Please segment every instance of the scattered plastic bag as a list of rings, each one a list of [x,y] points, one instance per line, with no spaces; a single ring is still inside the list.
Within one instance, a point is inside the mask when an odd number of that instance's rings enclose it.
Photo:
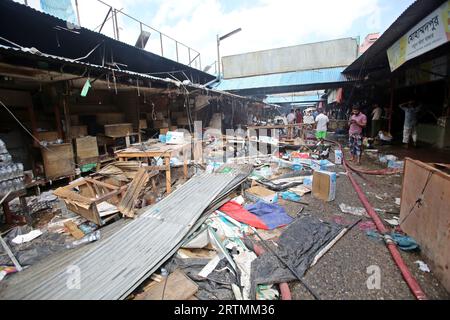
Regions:
[[[420,270],[424,272],[428,272],[427,273],[431,272],[431,271],[426,263],[422,261],[418,260],[414,262],[417,264],[418,264]]]
[[[16,236],[12,241],[15,245],[22,244],[28,242],[29,242],[42,235],[42,231],[38,229],[34,230],[33,230],[26,234]]]
[[[71,249],[81,245],[85,243],[88,243],[96,241],[100,239],[101,238],[101,234],[99,230],[96,231],[86,236],[79,240],[74,241],[71,243],[66,245],[67,250],[68,249]]]

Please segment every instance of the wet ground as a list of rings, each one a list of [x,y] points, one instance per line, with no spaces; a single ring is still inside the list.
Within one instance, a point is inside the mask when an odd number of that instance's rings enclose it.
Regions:
[[[368,237],[365,230],[361,230],[360,225],[357,225],[335,244],[327,254],[321,258],[317,264],[308,270],[304,278],[307,284],[314,288],[322,299],[343,300],[353,299],[362,300],[373,299],[382,300],[415,299],[412,294],[384,243]],[[340,212],[339,204],[343,203],[355,207],[363,207],[347,176],[338,173],[336,199],[332,202],[325,202],[315,199],[310,195],[305,195],[303,199],[310,204],[304,208],[304,213],[314,215],[325,221],[333,221],[343,224],[350,224],[361,218]],[[383,209],[392,213],[379,215],[383,218],[391,219],[399,210],[399,206],[395,204],[395,198],[400,198],[401,193],[402,175],[393,176],[364,176],[364,180],[360,176],[355,177],[374,208]],[[401,251],[401,255],[429,299],[450,299],[449,295],[432,273],[424,273],[414,262],[418,260],[427,261],[420,253],[410,253]],[[294,300],[314,299],[299,282],[292,282],[290,286]],[[377,268],[380,272],[380,289],[368,289],[367,283],[373,273]],[[361,167],[367,169],[379,169],[383,167],[376,163],[372,158],[365,156]],[[290,203],[288,211],[295,212],[300,206]],[[343,166],[335,166],[334,171],[341,173],[345,171]],[[368,218],[363,218],[363,222],[372,221]]]

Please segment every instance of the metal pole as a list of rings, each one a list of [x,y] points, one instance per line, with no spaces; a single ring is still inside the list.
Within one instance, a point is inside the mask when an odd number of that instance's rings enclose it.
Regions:
[[[117,39],[116,31],[115,22],[115,17],[114,19],[115,12],[115,8],[114,10],[111,6],[112,12],[111,11],[112,17],[112,21],[113,33],[114,39],[118,40]]]
[[[141,48],[144,49],[144,45],[143,32],[143,26],[141,22],[140,23],[140,31],[141,37],[140,35],[141,41]]]
[[[117,39],[115,40],[120,40],[119,35],[119,28],[117,16],[117,11],[118,10],[114,9],[114,17],[115,21],[116,33]]]
[[[179,62],[178,46],[178,42],[176,41],[175,41],[176,45],[176,52],[177,62]]]
[[[161,56],[164,56],[163,49],[163,37],[162,33],[160,33],[160,37],[161,51]]]
[[[81,27],[80,17],[78,4],[78,0],[75,0],[75,4],[76,8],[78,21],[78,25]]]
[[[15,257],[14,255],[7,244],[1,236],[0,234],[0,241],[5,251],[8,255],[12,261],[16,268],[18,272],[22,271],[23,269],[18,261]]]
[[[191,61],[191,49],[192,48],[188,47],[188,55],[189,61],[189,65],[190,67],[192,62]]]
[[[217,63],[217,78],[220,79],[220,41],[218,33],[217,35],[217,58],[218,56]]]

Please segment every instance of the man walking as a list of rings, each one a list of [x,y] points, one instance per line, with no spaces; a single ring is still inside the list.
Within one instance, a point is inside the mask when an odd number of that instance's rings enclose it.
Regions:
[[[410,101],[399,106],[405,113],[405,116],[403,136],[403,142],[407,147],[410,141],[410,137],[412,136],[414,147],[417,143],[417,113],[420,111],[421,107],[420,105],[416,106],[415,101]]]
[[[323,110],[324,109],[319,109],[319,113],[315,119],[316,127],[316,137],[321,143],[326,138],[327,134],[327,124],[329,123],[329,119],[327,115],[326,116]]]
[[[352,156],[351,161],[355,162],[356,161],[358,165],[361,163],[362,149],[363,136],[362,135],[363,128],[367,127],[367,117],[360,110],[358,106],[354,106],[352,109],[352,114],[349,123],[350,127],[349,132],[349,142],[350,152]]]

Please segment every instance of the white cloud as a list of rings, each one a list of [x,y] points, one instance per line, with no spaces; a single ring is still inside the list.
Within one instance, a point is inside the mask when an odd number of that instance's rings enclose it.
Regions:
[[[360,18],[370,17],[379,11],[378,0],[348,0],[344,1],[326,0],[263,0],[251,7],[235,9],[226,13],[218,0],[197,0],[191,1],[165,0],[157,12],[155,21],[160,29],[187,43],[201,52],[203,65],[207,65],[217,59],[216,52],[215,38],[217,33],[222,35],[241,26],[243,31],[223,41],[221,45],[221,56],[285,46],[300,44],[312,38],[318,41],[346,36],[354,21]],[[374,27],[377,20],[371,23]]]
[[[329,0],[260,0],[252,5],[240,6],[226,11],[219,0],[104,0],[117,9],[123,8],[125,12],[136,12],[136,7],[145,10],[157,10],[152,21],[144,21],[152,26],[170,36],[192,47],[201,53],[202,64],[203,68],[217,59],[216,44],[216,34],[222,35],[241,26],[243,31],[221,42],[221,56],[293,45],[307,42],[327,40],[347,36],[357,18],[367,18],[366,25],[374,29],[380,29],[380,11],[379,0],[347,0],[343,1]],[[107,12],[107,8],[99,2],[91,0],[78,0],[82,25],[92,29],[101,24]],[[139,25],[128,18],[120,17],[120,40],[133,45],[139,34]],[[159,35],[153,32],[147,47],[156,53],[160,53]],[[172,53],[171,58],[175,60],[175,45],[165,38],[165,54]],[[103,31],[112,37],[112,24],[109,20]],[[187,51],[182,52],[182,47],[178,47],[180,58],[184,53],[183,60],[187,60]],[[142,17],[147,12],[143,11]],[[39,0],[28,0],[35,2]]]

